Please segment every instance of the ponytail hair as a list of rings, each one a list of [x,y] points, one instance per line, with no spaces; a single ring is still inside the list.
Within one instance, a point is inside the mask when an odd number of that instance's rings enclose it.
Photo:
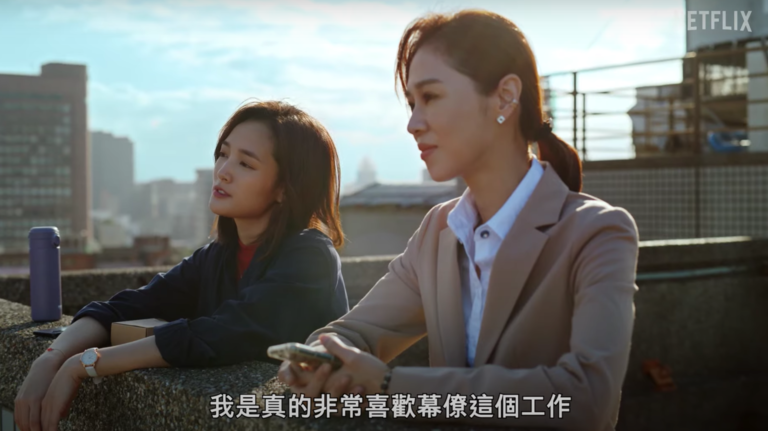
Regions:
[[[534,139],[538,144],[539,158],[550,163],[561,179],[568,187],[572,191],[577,192],[581,192],[582,188],[582,166],[581,161],[576,150],[552,132],[551,119],[542,124],[538,134]]]
[[[573,147],[551,132],[551,123],[543,119],[540,82],[534,55],[524,35],[513,22],[497,14],[481,10],[465,10],[452,14],[429,14],[414,21],[406,29],[399,43],[395,74],[401,90],[405,94],[411,62],[419,48],[429,46],[445,57],[454,69],[472,79],[481,94],[489,95],[496,90],[501,79],[508,74],[516,74],[521,79],[522,87],[519,104],[520,108],[519,127],[527,142],[538,142],[540,159],[548,162],[571,191],[579,192],[582,188],[582,167],[578,154]]]

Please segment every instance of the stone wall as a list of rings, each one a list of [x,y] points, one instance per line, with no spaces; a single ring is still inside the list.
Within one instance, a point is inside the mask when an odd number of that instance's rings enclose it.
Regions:
[[[194,430],[218,430],[347,431],[380,431],[399,430],[428,431],[433,430],[456,431],[469,429],[461,426],[435,426],[431,424],[405,424],[381,420],[334,418],[329,419],[235,418],[239,411],[235,406],[231,406],[232,418],[225,417],[213,418],[211,412],[212,397],[220,394],[229,395],[234,402],[242,395],[255,395],[263,410],[263,395],[285,395],[287,388],[275,379],[277,365],[258,362],[251,362],[233,366],[209,368],[171,368],[138,370],[104,378],[98,386],[89,380],[83,382],[67,418],[60,423],[61,431],[92,430],[129,431],[154,429],[179,431]],[[0,299],[0,405],[9,414],[19,387],[33,360],[51,343],[50,339],[37,338],[31,332],[37,329],[68,325],[72,318],[66,315],[61,321],[40,324],[29,322],[30,307]],[[479,431],[485,428],[471,427]]]

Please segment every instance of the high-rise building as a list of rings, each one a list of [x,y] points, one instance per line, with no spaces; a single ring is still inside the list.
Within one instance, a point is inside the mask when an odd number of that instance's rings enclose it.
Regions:
[[[93,209],[106,211],[114,215],[127,214],[134,187],[134,158],[133,143],[129,138],[116,136],[106,132],[94,131],[90,133],[91,145],[91,161]]]
[[[91,239],[92,235],[90,216],[90,179],[86,100],[87,74],[85,65],[50,63],[42,66],[40,75],[0,74],[0,251],[25,251],[28,246],[27,233],[32,226],[57,226],[63,239]]]

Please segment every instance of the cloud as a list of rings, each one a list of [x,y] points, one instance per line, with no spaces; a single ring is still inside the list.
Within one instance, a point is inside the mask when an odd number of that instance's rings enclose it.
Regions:
[[[397,40],[406,24],[416,15],[418,9],[407,4],[394,7],[383,3],[369,2],[324,3],[305,0],[281,3],[242,1],[178,1],[172,1],[173,7],[160,3],[141,3],[120,1],[100,2],[91,1],[63,6],[36,2],[37,7],[28,11],[44,22],[68,22],[80,24],[93,31],[122,35],[144,48],[165,50],[174,60],[196,65],[213,63],[224,64],[243,58],[299,59],[369,66],[381,64],[379,58],[393,58],[392,39]]]
[[[172,0],[135,2],[99,0],[49,2],[44,0],[26,0],[19,3],[36,22],[61,23],[84,29],[96,37],[103,35],[120,40],[122,46],[156,62],[157,69],[167,68],[186,75],[166,88],[112,79],[102,73],[89,83],[89,93],[100,109],[118,103],[122,113],[141,116],[135,127],[164,133],[177,126],[179,137],[184,139],[181,114],[194,109],[196,128],[216,131],[237,105],[250,98],[287,100],[306,110],[328,127],[340,147],[352,148],[350,155],[367,145],[375,149],[371,154],[392,154],[388,160],[395,159],[413,141],[404,129],[409,115],[395,95],[393,73],[396,45],[405,26],[431,6],[441,11],[471,6],[485,7],[515,19],[527,33],[539,57],[540,70],[559,71],[670,56],[670,40],[679,41],[680,55],[684,49],[684,21],[681,8],[668,8],[665,3],[628,5],[633,9],[617,8],[609,0],[586,7],[581,3],[548,5],[518,2],[479,0],[470,5],[468,0],[399,3],[395,5],[382,1],[353,1],[329,3],[311,0],[289,0],[285,2],[250,0]],[[674,72],[636,69],[611,75],[581,74],[580,88],[623,86],[674,79]],[[412,164],[376,162],[385,169],[405,169]],[[130,118],[109,118],[127,131]],[[561,88],[569,89],[569,79]]]
[[[651,1],[647,3],[627,2],[620,6],[608,1],[593,2],[588,6],[581,3],[573,3],[571,7],[579,6],[567,14],[560,6],[557,13],[552,15],[552,22],[540,21],[541,26],[530,26],[527,33],[539,61],[540,70],[549,73],[678,56],[685,54],[685,26],[683,6],[670,6],[669,2]],[[540,30],[549,26],[554,30],[545,32]]]
[[[165,90],[146,90],[127,83],[91,82],[91,93],[98,97],[135,104],[140,107],[154,106],[176,111],[187,109],[194,100],[229,101],[234,106],[251,97],[263,99],[288,99],[324,121],[352,130],[370,126],[377,130],[401,127],[406,117],[395,95],[393,81],[393,60],[400,31],[417,14],[415,6],[395,6],[373,2],[351,2],[331,4],[302,0],[280,4],[276,2],[175,0],[171,9],[168,3],[92,2],[34,7],[43,22],[68,22],[87,27],[92,31],[119,35],[149,54],[185,67],[203,67],[207,72],[209,85]]]
[[[172,90],[156,90],[152,91],[139,89],[132,85],[127,83],[108,84],[100,81],[89,81],[89,91],[96,96],[118,102],[129,102],[139,107],[158,106],[175,110],[184,109],[190,102],[203,101],[224,101],[240,103],[252,98],[257,94],[267,94],[271,90],[262,86],[244,86],[239,89],[230,87],[214,87],[196,86],[192,88]]]

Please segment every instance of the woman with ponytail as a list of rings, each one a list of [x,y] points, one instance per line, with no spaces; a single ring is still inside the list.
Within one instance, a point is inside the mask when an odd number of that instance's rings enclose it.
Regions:
[[[401,254],[390,263],[388,272],[348,314],[313,333],[306,343],[336,355],[344,365],[333,372],[328,364],[314,369],[284,361],[278,376],[296,392],[312,397],[322,393],[390,394],[395,405],[404,393],[415,399],[414,412],[431,396],[438,395],[435,405],[447,407],[448,397],[464,396],[468,410],[484,401],[493,414],[448,414],[447,408],[432,418],[477,424],[598,431],[614,430],[618,415],[622,383],[627,369],[633,325],[638,233],[631,215],[581,191],[581,163],[575,150],[552,132],[551,123],[543,117],[537,67],[528,41],[514,23],[494,13],[472,10],[449,14],[432,14],[416,20],[405,31],[398,50],[396,76],[413,112],[408,125],[432,178],[438,182],[461,176],[469,187],[461,197],[432,208]],[[389,367],[385,364],[427,334],[431,367]],[[536,141],[538,157],[530,151]]]

